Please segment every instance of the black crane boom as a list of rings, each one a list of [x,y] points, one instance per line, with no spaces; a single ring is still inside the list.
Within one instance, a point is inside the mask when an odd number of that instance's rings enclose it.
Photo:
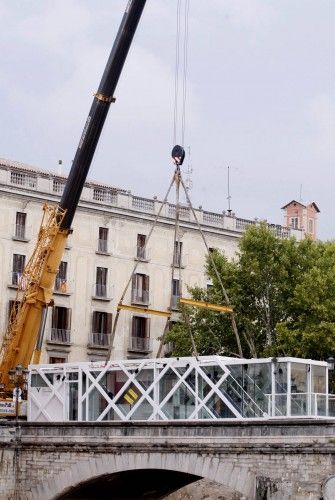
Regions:
[[[105,69],[97,92],[95,96],[88,116],[82,134],[70,172],[60,203],[61,208],[66,209],[66,213],[61,225],[61,229],[70,229],[79,200],[99,139],[110,105],[114,100],[114,92],[117,84],[133,38],[145,4],[147,0],[130,0],[128,4],[115,40]]]

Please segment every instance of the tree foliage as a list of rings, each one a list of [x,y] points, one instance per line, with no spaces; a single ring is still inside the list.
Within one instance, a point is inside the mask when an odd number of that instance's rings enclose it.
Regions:
[[[276,238],[266,224],[250,226],[241,239],[237,256],[233,261],[229,261],[223,254],[215,250],[207,260],[206,271],[212,283],[209,289],[193,288],[189,290],[194,299],[215,303],[224,304],[224,296],[212,262],[214,262],[234,309],[239,334],[243,348],[243,357],[257,357],[277,355],[306,357],[316,359],[324,359],[335,352],[335,243],[315,241],[307,238],[299,242],[292,238],[288,239]],[[174,350],[173,355],[190,355],[192,348],[190,333],[191,329],[199,354],[212,354],[233,355],[237,354],[236,340],[232,330],[230,315],[217,313],[204,309],[188,308],[184,313],[180,322],[168,333],[167,341],[173,342]]]

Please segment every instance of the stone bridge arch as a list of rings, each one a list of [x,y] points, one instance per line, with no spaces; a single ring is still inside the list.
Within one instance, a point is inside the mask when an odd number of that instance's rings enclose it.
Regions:
[[[248,499],[254,498],[256,485],[256,477],[248,468],[240,466],[232,461],[214,456],[205,456],[194,453],[179,453],[149,452],[147,453],[124,453],[105,455],[84,460],[79,460],[64,471],[55,474],[46,479],[32,490],[29,498],[33,500],[57,500],[70,493],[72,489],[91,481],[118,473],[140,470],[163,470],[191,475],[221,484],[227,494],[233,494]]]

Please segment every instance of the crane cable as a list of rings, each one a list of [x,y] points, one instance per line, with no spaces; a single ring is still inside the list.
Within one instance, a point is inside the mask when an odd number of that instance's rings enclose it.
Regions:
[[[177,144],[178,128],[180,128],[180,133],[181,145],[184,146],[185,142],[186,116],[187,88],[188,55],[189,33],[189,15],[190,5],[189,0],[184,0],[184,8],[182,9],[182,0],[178,0],[177,5],[176,36],[175,55],[174,95],[174,104],[173,137],[173,145]],[[183,10],[184,19],[183,26],[183,33],[181,33],[181,22],[182,10]],[[181,96],[180,95],[179,77],[181,72],[182,81]],[[181,69],[181,59],[180,55],[181,49],[181,43],[182,45],[182,71]],[[179,101],[181,101],[181,115],[179,118]],[[182,43],[181,42],[181,37],[183,37]]]

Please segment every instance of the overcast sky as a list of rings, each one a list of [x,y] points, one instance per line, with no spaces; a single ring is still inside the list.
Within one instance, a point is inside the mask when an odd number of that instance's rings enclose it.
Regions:
[[[202,205],[204,209],[216,211],[227,209],[227,165],[231,168],[232,208],[240,218],[266,218],[269,222],[282,223],[281,207],[293,198],[299,200],[301,184],[303,201],[315,201],[320,209],[319,236],[324,239],[335,238],[334,196],[335,172],[335,38],[334,34],[335,0],[190,0],[187,105],[185,146],[191,148],[192,180],[192,198],[195,206]],[[127,2],[122,0],[0,0],[0,75],[1,124],[0,157],[24,162],[40,168],[57,171],[59,158],[63,160],[65,174],[71,164],[92,99],[92,94],[97,88]],[[111,108],[91,169],[90,178],[130,190],[136,195],[163,197],[167,188],[173,171],[170,157],[173,135],[173,107],[177,0],[148,0],[116,93],[117,101]]]

